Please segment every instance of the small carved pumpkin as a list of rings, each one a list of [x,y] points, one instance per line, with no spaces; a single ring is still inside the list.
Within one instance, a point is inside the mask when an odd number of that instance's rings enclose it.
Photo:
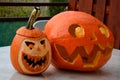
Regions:
[[[104,65],[108,61],[111,56],[112,51],[113,47],[114,40],[113,36],[111,32],[104,24],[94,17],[88,14],[83,12],[71,11],[67,11],[59,14],[58,14],[49,20],[45,27],[45,32],[47,36],[51,43],[53,53],[52,57],[52,61],[53,65],[57,68],[73,70],[86,71],[93,71],[98,69]]]
[[[39,28],[35,27],[32,26],[34,21],[33,20],[38,13],[37,13],[39,9],[37,8],[36,8],[31,15],[31,18],[29,19],[28,26],[24,26],[17,30],[16,34],[12,42],[11,47],[11,52],[10,57],[11,55],[11,61],[15,69],[22,73],[27,74],[38,74],[44,71],[45,70],[46,70],[50,63],[51,59],[51,48],[48,40],[46,36]],[[34,14],[35,13],[37,14]]]

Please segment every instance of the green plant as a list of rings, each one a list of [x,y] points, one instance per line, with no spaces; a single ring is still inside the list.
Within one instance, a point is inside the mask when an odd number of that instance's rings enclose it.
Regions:
[[[60,7],[56,6],[50,6],[52,7],[48,7],[49,15],[50,16],[54,16],[56,14],[61,12],[65,10],[66,6],[58,6]],[[69,0],[50,0],[50,2],[67,2]]]
[[[24,17],[29,16],[31,11],[33,8],[33,6],[0,6],[0,17]],[[50,0],[48,0],[0,0],[0,2],[46,2]],[[42,11],[45,10],[47,9],[41,8]],[[43,13],[41,13],[41,16],[45,14]]]

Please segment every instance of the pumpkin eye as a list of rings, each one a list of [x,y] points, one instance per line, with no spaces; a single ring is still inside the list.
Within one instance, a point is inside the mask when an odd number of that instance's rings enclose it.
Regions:
[[[100,32],[108,38],[110,36],[109,32],[107,28],[104,24],[101,24],[97,27],[99,27]]]
[[[41,40],[40,43],[41,45],[45,44],[45,40]]]
[[[35,43],[27,41],[25,41],[25,43],[27,46],[27,48],[28,46],[31,51],[33,47],[34,47]]]
[[[84,37],[85,31],[84,33],[84,28],[83,28],[79,26],[75,28],[75,33],[76,37],[80,38],[83,37]]]
[[[74,24],[70,25],[70,26],[68,30],[69,33],[74,37],[75,37],[79,38],[84,37],[85,33],[84,28],[81,26],[77,24]]]

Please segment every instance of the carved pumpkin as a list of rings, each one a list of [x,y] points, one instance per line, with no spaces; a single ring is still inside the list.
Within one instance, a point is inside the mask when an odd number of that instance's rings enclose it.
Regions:
[[[48,22],[45,26],[45,32],[47,36],[51,43],[53,53],[52,57],[52,61],[53,65],[57,68],[64,69],[72,70],[85,71],[93,71],[98,69],[104,65],[110,59],[113,47],[114,40],[113,36],[111,32],[104,24],[94,17],[88,14],[83,12],[71,11],[65,11],[67,12],[63,12],[56,15],[48,21]]]
[[[44,71],[45,70],[46,70],[50,63],[51,59],[51,48],[48,40],[46,36],[39,28],[35,27],[32,26],[34,21],[33,20],[38,13],[35,12],[39,12],[37,8],[36,8],[31,15],[31,17],[28,22],[28,26],[27,27],[25,26],[22,27],[16,31],[16,34],[12,42],[11,47],[11,55],[10,53],[11,59],[12,65],[13,65],[15,69],[22,73],[27,74],[38,74]],[[35,13],[37,14],[34,14]]]

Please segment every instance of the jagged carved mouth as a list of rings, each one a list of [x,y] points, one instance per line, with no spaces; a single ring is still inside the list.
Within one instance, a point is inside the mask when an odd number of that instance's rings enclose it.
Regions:
[[[70,63],[74,63],[74,62],[79,54],[83,62],[83,66],[86,68],[91,68],[92,66],[92,68],[96,67],[96,64],[97,66],[99,59],[100,61],[101,53],[105,58],[107,61],[110,57],[112,50],[112,46],[110,46],[110,43],[107,43],[107,46],[104,50],[104,47],[100,44],[95,44],[93,48],[89,54],[86,52],[88,52],[86,48],[84,47],[86,46],[78,46],[73,50],[75,51],[71,52],[71,55],[67,55],[69,54],[67,51],[66,47],[62,46],[58,44],[54,44],[56,50],[60,55],[63,59]]]
[[[27,54],[23,52],[23,56],[22,59],[23,57],[22,61],[26,69],[30,70],[28,71],[32,71],[36,72],[40,71],[48,65],[48,58],[49,54],[48,53],[45,55],[41,57],[42,56],[32,56]]]

